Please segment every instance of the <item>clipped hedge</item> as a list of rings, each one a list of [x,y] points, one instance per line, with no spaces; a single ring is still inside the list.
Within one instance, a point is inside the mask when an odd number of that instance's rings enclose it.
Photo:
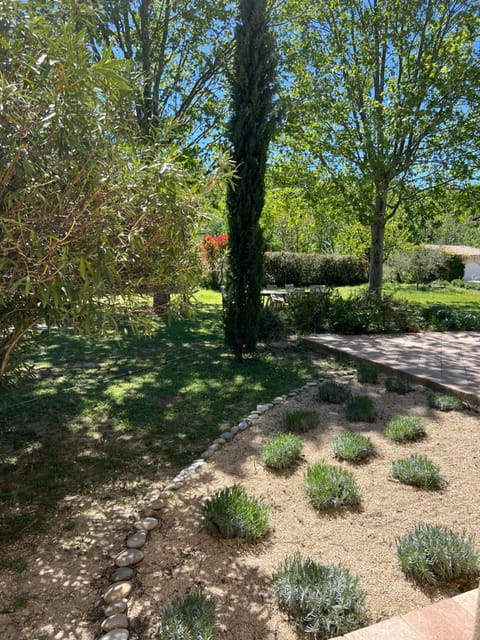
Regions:
[[[265,273],[266,283],[271,285],[282,286],[289,284],[296,286],[307,286],[313,284],[320,284],[330,286],[340,286],[361,284],[368,281],[368,266],[366,260],[352,255],[338,255],[311,253],[277,252],[265,252]]]

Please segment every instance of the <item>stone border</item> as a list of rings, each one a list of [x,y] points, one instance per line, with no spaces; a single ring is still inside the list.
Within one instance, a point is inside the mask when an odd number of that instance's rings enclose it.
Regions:
[[[312,380],[296,390],[275,398],[269,403],[259,405],[237,424],[217,438],[212,443],[193,463],[178,473],[175,477],[165,488],[161,490],[159,496],[145,509],[141,510],[141,517],[133,523],[136,531],[126,538],[125,547],[114,559],[115,568],[110,577],[110,585],[102,594],[104,617],[101,626],[99,640],[129,640],[128,599],[134,590],[132,581],[136,575],[136,566],[141,563],[144,558],[143,548],[149,537],[149,533],[160,526],[159,515],[166,507],[173,494],[177,490],[223,446],[234,439],[237,434],[245,430],[261,416],[273,408],[309,389],[315,387],[330,375],[326,373],[316,380]]]

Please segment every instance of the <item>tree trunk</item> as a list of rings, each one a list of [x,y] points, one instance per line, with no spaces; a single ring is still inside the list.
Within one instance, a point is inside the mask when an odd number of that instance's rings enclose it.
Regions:
[[[374,218],[371,224],[371,240],[369,270],[369,291],[376,294],[381,295],[383,276],[384,240],[386,219],[385,218],[388,188],[385,186],[376,186],[375,210]]]
[[[169,309],[170,303],[170,293],[166,290],[159,290],[154,293],[153,298],[153,308],[156,315],[163,316],[167,314]]]

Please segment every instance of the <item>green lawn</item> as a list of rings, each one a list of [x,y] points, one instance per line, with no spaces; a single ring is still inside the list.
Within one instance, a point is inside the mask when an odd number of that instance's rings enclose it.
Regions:
[[[166,470],[172,477],[178,468],[189,463],[216,437],[257,405],[301,385],[319,371],[318,358],[298,347],[286,352],[267,352],[248,359],[241,365],[235,363],[223,345],[223,336],[220,294],[200,291],[194,305],[195,314],[190,318],[168,322],[159,318],[152,335],[140,337],[128,333],[106,337],[81,337],[62,332],[48,337],[38,348],[33,358],[37,371],[36,379],[25,381],[16,388],[1,391],[0,399],[0,540],[14,540],[24,533],[47,525],[49,513],[64,495],[81,493],[93,495],[115,480],[116,484],[141,483]]]
[[[414,285],[402,285],[386,284],[383,289],[384,293],[392,294],[396,297],[406,299],[410,301],[414,307],[421,311],[429,307],[436,306],[442,306],[450,308],[457,311],[480,314],[480,290],[466,289],[454,286],[445,286],[443,289],[433,285],[422,285],[418,288]],[[356,287],[344,287],[338,288],[342,295],[346,297],[356,291],[367,288],[363,285]]]

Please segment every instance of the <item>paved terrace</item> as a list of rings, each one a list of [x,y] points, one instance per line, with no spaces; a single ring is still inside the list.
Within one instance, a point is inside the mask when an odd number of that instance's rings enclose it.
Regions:
[[[348,336],[331,334],[320,334],[306,337],[305,342],[312,348],[338,356],[373,362],[389,372],[402,372],[418,382],[435,389],[455,393],[467,402],[480,406],[480,332],[426,332],[426,333]]]
[[[388,372],[402,373],[432,388],[456,394],[466,401],[480,408],[480,333],[448,333],[432,332],[415,334],[385,335],[344,336],[328,334],[310,336],[304,339],[310,347],[338,356],[373,362]],[[401,616],[340,636],[335,640],[472,640],[473,629],[478,595],[478,588],[450,599],[443,600]]]

